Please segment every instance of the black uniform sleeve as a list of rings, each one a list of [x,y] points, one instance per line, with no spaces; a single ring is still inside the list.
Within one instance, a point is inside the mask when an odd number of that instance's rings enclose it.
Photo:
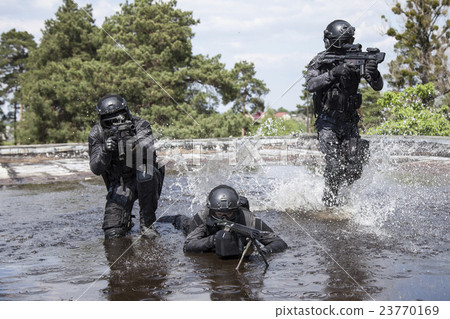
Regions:
[[[261,230],[265,232],[263,237],[260,241],[264,246],[265,250],[269,253],[271,253],[280,252],[284,250],[288,247],[286,243],[277,235],[276,235],[270,227],[260,219],[256,217],[255,222],[255,228]]]
[[[208,214],[204,211],[201,211],[197,213],[190,219],[187,229],[187,234],[189,234],[199,226],[205,223],[205,218],[207,215]]]
[[[314,58],[309,64],[307,69],[306,78],[306,87],[309,92],[315,92],[329,85],[333,82],[331,78],[330,73],[328,72],[321,73],[318,67],[318,61],[320,58],[320,54]]]
[[[207,228],[206,224],[201,224],[190,233],[186,239],[185,243],[183,248],[185,252],[204,252],[212,250],[215,246],[214,238],[216,234],[208,235]]]
[[[376,77],[373,79],[368,75],[365,76],[365,79],[374,90],[378,91],[382,90],[384,84],[383,81],[382,77],[379,71],[377,71],[377,77]]]
[[[99,124],[95,124],[92,128],[88,138],[89,150],[90,164],[90,168],[92,172],[96,175],[100,175],[104,173],[109,166],[111,162],[111,157],[112,157],[111,153],[107,152],[105,148],[105,142],[104,144],[103,134]]]

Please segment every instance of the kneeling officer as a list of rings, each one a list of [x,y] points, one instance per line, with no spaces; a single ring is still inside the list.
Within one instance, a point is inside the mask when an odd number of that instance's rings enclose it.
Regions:
[[[103,97],[98,101],[97,108],[99,123],[94,125],[89,135],[89,145],[90,167],[93,173],[102,176],[108,190],[107,199],[104,216],[103,227],[105,238],[110,238],[124,236],[132,227],[132,216],[131,212],[135,201],[139,199],[140,213],[140,225],[141,233],[144,237],[153,238],[160,236],[152,224],[156,219],[155,212],[157,208],[165,174],[164,166],[158,168],[153,142],[153,137],[150,123],[136,116],[132,116],[124,98],[119,95],[112,94]]]
[[[189,232],[184,245],[184,252],[199,252],[214,251],[221,257],[229,257],[242,255],[245,249],[250,247],[250,240],[263,256],[268,254],[282,251],[286,249],[287,245],[281,238],[277,236],[269,226],[260,219],[255,216],[248,208],[248,203],[244,197],[240,197],[234,189],[226,185],[220,185],[213,189],[208,196],[207,203],[205,210],[195,215],[189,226]],[[260,248],[253,240],[258,240],[264,247]]]

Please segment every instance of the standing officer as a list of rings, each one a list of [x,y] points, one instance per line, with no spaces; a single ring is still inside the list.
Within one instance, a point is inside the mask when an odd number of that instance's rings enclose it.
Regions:
[[[361,176],[363,163],[367,160],[368,154],[369,142],[360,138],[357,125],[360,119],[357,111],[362,103],[362,97],[358,90],[359,82],[363,76],[373,89],[379,91],[383,88],[383,80],[377,68],[376,60],[368,60],[365,65],[366,74],[361,74],[359,69],[354,64],[323,61],[327,54],[340,55],[345,55],[346,51],[345,45],[353,44],[355,29],[347,22],[343,20],[335,20],[328,25],[324,31],[324,39],[326,51],[320,53],[309,63],[306,78],[306,86],[308,91],[314,93],[313,97],[315,113],[318,117],[315,123],[318,133],[318,138],[321,152],[325,154],[326,165],[324,174],[325,180],[325,187],[322,202],[329,207],[339,205],[338,194],[343,185],[350,185]]]
[[[156,161],[156,153],[153,147],[153,138],[150,123],[136,116],[132,116],[124,98],[119,95],[110,94],[103,97],[98,101],[97,108],[99,123],[94,125],[89,135],[89,145],[90,167],[94,174],[102,176],[108,191],[103,224],[105,238],[110,238],[124,236],[133,226],[131,212],[135,201],[139,198],[140,214],[140,226],[141,234],[148,238],[154,238],[160,236],[153,225],[156,219],[155,213],[162,188],[165,172],[164,167],[158,168]]]

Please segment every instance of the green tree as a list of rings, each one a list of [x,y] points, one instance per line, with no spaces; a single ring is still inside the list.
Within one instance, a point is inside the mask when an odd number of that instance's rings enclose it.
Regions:
[[[241,128],[250,126],[253,121],[249,118],[244,116],[240,113],[235,113],[231,110],[230,110],[222,114],[215,112],[209,114],[203,113],[194,113],[196,122],[202,129],[199,131],[196,126],[192,126],[192,121],[187,117],[181,117],[180,120],[165,128],[161,133],[165,136],[177,138],[208,138],[231,137],[237,137],[241,136]]]
[[[160,106],[165,106],[184,102],[186,86],[180,79],[174,77],[174,73],[186,66],[192,55],[192,46],[190,40],[194,36],[190,27],[198,22],[192,18],[192,13],[174,9],[175,2],[163,3],[155,3],[149,0],[137,0],[132,3],[127,2],[121,5],[121,10],[114,15],[106,19],[102,26],[105,31],[102,35],[103,45],[99,51],[101,60],[105,66],[106,80],[109,84],[108,91],[114,91],[126,96],[131,105],[135,107],[133,111],[138,111],[142,108],[155,107],[153,111]]]
[[[104,85],[104,75],[100,64],[97,60],[97,50],[100,45],[99,29],[95,26],[92,16],[92,9],[90,5],[80,9],[73,0],[64,0],[62,5],[56,12],[55,19],[46,20],[41,42],[37,49],[32,52],[29,58],[30,64],[29,70],[23,74],[22,83],[21,97],[27,108],[24,114],[24,121],[20,123],[19,136],[21,143],[52,143],[85,141],[95,118],[94,106],[98,98],[98,93]]]
[[[32,35],[25,31],[17,31],[12,28],[9,32],[2,33],[0,41],[0,81],[1,85],[0,90],[0,99],[12,105],[13,123],[14,144],[17,143],[16,133],[17,113],[18,106],[21,102],[20,97],[20,87],[19,76],[26,71],[26,65],[29,54],[37,45]]]
[[[256,73],[254,64],[252,62],[243,61],[235,63],[235,67],[231,70],[232,78],[234,79],[237,90],[237,97],[234,103],[233,108],[235,112],[240,112],[245,115],[247,113],[247,109],[254,111],[261,108],[261,104],[263,105],[261,98],[269,92],[269,90],[263,81],[255,78]]]
[[[275,111],[273,110],[268,110],[263,120],[255,123],[250,127],[250,131],[249,135],[254,136],[283,136],[302,133],[306,131],[306,126],[304,123],[297,121],[293,119],[284,119],[280,117],[276,118],[274,117]]]
[[[4,136],[6,132],[6,127],[4,123],[5,119],[6,121],[6,116],[5,116],[3,111],[1,107],[0,109],[0,145],[2,145],[3,144]],[[1,102],[0,104],[1,106]]]
[[[297,113],[305,116],[305,120],[306,130],[305,132],[309,133],[313,132],[314,128],[313,124],[315,115],[314,112],[314,107],[312,99],[313,95],[306,89],[306,81],[303,81],[301,95],[299,96],[301,101],[304,103],[297,105]],[[306,78],[307,70],[308,66],[307,64],[302,72],[303,78]]]
[[[104,24],[103,45],[99,52],[107,77],[107,91],[120,93],[126,97],[133,111],[151,122],[156,130],[169,137],[175,138],[206,135],[198,117],[202,114],[213,114],[215,109],[220,102],[227,103],[234,98],[234,84],[219,55],[211,58],[203,55],[193,55],[191,39],[194,35],[191,28],[199,22],[192,17],[192,12],[175,9],[176,1],[170,1],[166,3],[147,0],[138,0],[121,5],[121,11],[106,20]]]
[[[363,96],[363,102],[361,107],[359,111],[362,119],[360,123],[363,133],[365,133],[370,129],[379,126],[383,121],[383,109],[377,102],[382,96],[380,92],[373,90],[367,82],[364,79],[361,83],[361,87],[360,91]]]
[[[379,134],[400,135],[416,135],[439,136],[450,136],[450,127],[449,106],[444,106],[439,109],[430,108],[434,101],[434,97],[435,93],[433,83],[422,85],[420,84],[415,87],[409,87],[400,92],[385,92],[383,96],[378,102],[388,115],[388,120],[376,129],[372,129],[371,133]]]
[[[240,114],[218,114],[216,109],[219,104],[228,104],[237,98],[238,80],[220,61],[220,55],[212,57],[192,54],[192,26],[199,22],[192,17],[192,12],[185,12],[175,8],[176,1],[163,2],[147,0],[139,0],[122,4],[119,12],[105,19],[101,30],[95,26],[90,5],[80,9],[73,0],[65,0],[53,19],[46,21],[41,43],[29,58],[30,68],[21,78],[21,97],[27,107],[19,136],[22,143],[47,143],[79,141],[86,141],[91,127],[96,122],[95,105],[100,96],[110,93],[117,93],[125,97],[132,112],[150,121],[155,131],[171,138],[180,138],[236,135],[236,125],[248,126],[251,121]]]
[[[277,111],[278,112],[284,112],[289,113],[289,112],[286,108],[282,107],[279,107]]]
[[[439,95],[444,95],[448,93],[450,89],[450,76],[448,66],[448,57],[446,52],[449,47],[450,31],[450,19],[448,19],[448,9],[450,2],[449,0],[407,0],[405,6],[397,1],[392,9],[393,13],[402,17],[405,22],[404,27],[400,31],[392,27],[388,29],[387,35],[395,38],[397,42],[394,47],[397,54],[397,58],[389,63],[389,68],[390,74],[386,77],[390,85],[397,90],[418,84],[426,84],[430,82],[434,83]],[[381,16],[386,20],[385,16]]]
[[[233,110],[235,113],[240,112],[244,116],[251,118],[251,115],[247,115],[247,108],[252,112],[259,110],[264,110],[264,102],[261,97],[269,92],[269,90],[263,81],[255,78],[256,73],[254,64],[246,61],[240,61],[242,62],[237,62],[231,72],[235,87],[235,97],[233,105]],[[241,135],[245,137],[248,126],[242,126]]]

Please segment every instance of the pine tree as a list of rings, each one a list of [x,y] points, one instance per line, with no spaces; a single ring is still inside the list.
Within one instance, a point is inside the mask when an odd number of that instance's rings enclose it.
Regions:
[[[234,84],[224,64],[220,62],[220,55],[211,58],[203,55],[193,55],[191,39],[194,35],[191,27],[200,22],[192,17],[192,12],[175,9],[176,1],[156,2],[149,0],[138,0],[121,5],[121,11],[106,20],[103,26],[103,45],[99,51],[100,56],[105,69],[106,80],[109,84],[108,90],[124,95],[133,111],[151,122],[155,129],[170,137],[184,137],[205,136],[205,131],[199,121],[200,114],[212,114],[219,103],[228,103],[234,96]]]
[[[21,103],[20,96],[20,83],[19,78],[26,70],[26,65],[29,54],[37,45],[32,35],[25,31],[17,31],[12,28],[9,32],[2,33],[0,43],[0,81],[1,85],[0,94],[0,98],[3,99],[2,104],[8,100],[10,107],[12,104],[12,114],[14,138],[14,144],[17,143],[16,133],[17,133],[16,127],[17,119],[18,107]]]
[[[3,142],[5,133],[6,133],[6,127],[4,123],[5,119],[6,121],[6,116],[4,114],[2,109],[0,107],[0,146]],[[0,100],[0,106],[2,103],[1,102]]]
[[[448,67],[448,60],[447,51],[449,47],[450,31],[450,20],[448,17],[449,0],[407,0],[405,6],[397,1],[392,9],[393,13],[402,17],[405,22],[403,29],[399,31],[392,27],[388,29],[387,35],[396,38],[395,50],[398,54],[397,58],[389,63],[389,67],[390,73],[387,77],[389,84],[397,90],[418,84],[425,84],[432,82],[437,90],[437,95],[444,95],[450,92],[450,73]]]
[[[53,19],[46,21],[41,42],[29,57],[30,68],[21,79],[21,98],[27,107],[19,136],[21,143],[54,143],[86,141],[91,127],[96,121],[95,105],[101,96],[114,92],[125,97],[132,112],[150,121],[155,131],[171,138],[185,138],[236,135],[236,125],[247,125],[248,120],[241,115],[218,114],[216,110],[219,103],[227,104],[237,98],[237,80],[220,60],[220,55],[212,57],[192,54],[192,26],[199,22],[192,17],[192,12],[185,12],[175,8],[176,1],[156,2],[149,0],[139,0],[121,5],[121,10],[104,21],[101,28],[95,27],[91,5],[81,8],[72,0],[65,0]]]
[[[363,96],[363,102],[361,107],[359,110],[361,117],[361,122],[359,123],[362,129],[362,132],[365,133],[370,129],[376,127],[381,124],[384,120],[383,110],[382,106],[377,104],[378,99],[382,98],[381,92],[373,90],[364,79],[361,83],[361,87],[360,91]]]
[[[72,142],[85,140],[95,119],[95,114],[93,106],[97,102],[99,89],[103,84],[102,68],[97,60],[97,51],[100,45],[99,29],[95,25],[92,16],[92,9],[90,5],[80,9],[73,0],[64,0],[62,5],[56,13],[55,18],[46,21],[41,42],[38,47],[30,56],[30,70],[25,73],[22,80],[22,86],[21,97],[28,108],[25,112],[19,135],[22,143],[51,143]]]
[[[269,90],[263,81],[255,78],[256,73],[254,64],[246,61],[236,62],[232,71],[231,72],[237,88],[237,97],[234,103],[233,108],[235,112],[241,112],[245,115],[248,110],[254,110],[261,107],[261,97],[267,94]]]

